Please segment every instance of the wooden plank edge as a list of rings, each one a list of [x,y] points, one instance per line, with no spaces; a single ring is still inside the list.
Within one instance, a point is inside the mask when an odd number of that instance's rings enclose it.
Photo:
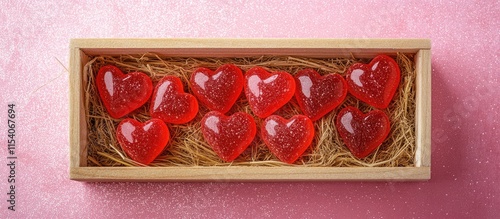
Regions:
[[[303,38],[268,38],[264,39],[260,38],[109,38],[105,39],[101,38],[96,39],[88,38],[81,38],[79,39],[71,39],[71,44],[76,47],[83,48],[141,48],[193,48],[197,49],[204,48],[293,48],[301,49],[314,48],[362,49],[431,49],[431,44],[429,39],[365,39],[361,38],[355,39],[340,39],[320,38],[316,39],[310,38],[307,39]]]
[[[69,108],[70,108],[69,117],[69,133],[70,155],[70,168],[79,167],[81,162],[80,155],[80,111],[80,107],[81,96],[80,98],[81,82],[79,77],[81,70],[81,59],[79,47],[75,47],[73,43],[70,43],[70,68],[69,85],[70,89],[69,98],[70,103]]]
[[[416,102],[417,106],[416,113],[416,150],[415,163],[417,167],[423,166],[426,167],[430,167],[431,163],[431,96],[431,50],[420,50],[416,55],[416,69],[417,73],[416,86]]]
[[[83,51],[90,56],[105,55],[141,54],[148,53],[153,53],[165,56],[180,57],[234,57],[267,56],[301,56],[315,58],[347,57],[364,58],[372,58],[379,54],[385,54],[390,56],[394,56],[398,53],[416,54],[419,49],[349,49],[327,48],[253,48],[221,48],[217,49],[213,48],[127,48],[98,48],[88,49],[83,49]]]
[[[80,93],[81,91],[80,98],[80,122],[79,126],[80,146],[79,144],[80,150],[80,166],[87,166],[88,160],[88,148],[87,150],[88,142],[88,130],[86,117],[88,109],[84,102],[86,98],[85,91],[86,87],[82,86],[88,84],[87,74],[84,70],[84,66],[90,61],[88,56],[80,49],[80,61],[81,59],[80,67],[81,71],[78,74],[81,86]]]
[[[126,181],[149,182],[217,181],[223,182],[236,181],[247,181],[251,182],[262,181],[420,181],[430,179],[430,167],[332,167],[150,167],[81,167],[70,169],[70,177],[72,180],[93,182],[107,182]]]

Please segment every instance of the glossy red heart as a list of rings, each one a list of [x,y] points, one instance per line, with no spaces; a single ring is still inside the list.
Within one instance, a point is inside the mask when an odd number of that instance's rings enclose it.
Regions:
[[[240,95],[243,88],[244,78],[241,70],[236,66],[232,64],[226,64],[221,66],[215,71],[205,68],[199,68],[195,70],[191,76],[190,83],[194,94],[202,104],[211,110],[219,111],[225,114],[232,107]]]
[[[120,122],[117,128],[116,133],[117,139],[124,152],[133,160],[146,165],[152,162],[164,149],[167,146],[170,136],[168,128],[162,120],[154,118],[144,123],[128,118]]]
[[[398,65],[395,60],[388,56],[384,55],[378,55],[369,64],[355,63],[349,68],[346,75],[346,79],[349,92],[357,98],[377,108],[383,109],[388,107],[398,87],[400,80],[400,70]]]
[[[217,154],[221,158],[225,161],[229,162],[235,159],[248,147],[255,137],[256,131],[256,125],[253,119],[249,114],[242,112],[238,112],[230,116],[226,116],[220,112],[216,111],[211,111],[202,118],[201,124],[201,128],[204,138]]]
[[[273,115],[266,118],[261,128],[261,136],[265,143],[273,154],[279,159],[284,162],[292,164],[300,157],[311,144],[315,134],[314,126],[311,120],[307,117],[303,115],[296,115],[287,120],[277,115]]]
[[[261,118],[267,117],[284,105],[292,98],[295,92],[295,82],[293,77],[288,73],[283,71],[270,73],[260,67],[253,67],[246,72],[245,77],[246,81],[244,87],[246,96],[253,113]]]
[[[167,123],[180,124],[186,123],[192,120],[198,114],[198,103],[196,99],[193,95],[184,92],[182,82],[178,77],[172,76],[166,76],[161,80],[159,81],[154,90],[150,107],[150,113],[151,117],[160,119]]]
[[[339,134],[343,141],[354,155],[360,159],[365,157],[381,145],[388,135],[390,131],[390,121],[387,115],[383,112],[379,110],[373,110],[366,114],[364,114],[358,109],[354,107],[346,107],[339,112],[336,122],[336,127]]]
[[[133,72],[126,74],[116,67],[111,65],[100,67],[96,79],[96,83],[99,94],[102,101],[110,116],[114,118],[120,118],[140,107],[147,102],[152,92],[152,83],[150,78],[145,74],[141,72]]]
[[[347,84],[343,77],[338,74],[329,74],[322,76],[312,69],[305,69],[298,72],[295,76],[296,86],[297,86],[295,96],[299,106],[304,114],[309,117],[312,121],[316,121],[341,104],[344,100],[347,94]]]

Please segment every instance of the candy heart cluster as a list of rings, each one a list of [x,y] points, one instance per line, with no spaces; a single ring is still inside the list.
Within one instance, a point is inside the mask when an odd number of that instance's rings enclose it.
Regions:
[[[236,65],[226,64],[213,71],[206,68],[198,68],[192,73],[189,81],[193,94],[185,93],[181,79],[174,76],[165,76],[154,87],[150,78],[142,72],[132,72],[124,75],[116,66],[105,66],[100,69],[96,78],[96,84],[103,104],[111,117],[119,119],[141,107],[150,99],[149,112],[152,119],[144,123],[128,118],[122,120],[117,127],[116,136],[122,148],[131,159],[144,164],[149,164],[164,150],[170,137],[166,123],[175,124],[184,124],[194,119],[198,113],[198,101],[211,111],[205,114],[201,121],[201,131],[206,141],[223,161],[230,162],[237,158],[253,141],[257,132],[257,126],[253,116],[244,112],[239,112],[226,116],[243,91],[253,114],[262,119],[260,130],[260,137],[274,155],[280,160],[287,163],[294,163],[307,149],[313,141],[315,131],[313,122],[321,118],[342,104],[348,93],[368,104],[380,109],[387,108],[398,87],[400,76],[399,67],[393,59],[384,55],[379,55],[368,64],[356,63],[349,67],[345,78],[338,74],[321,75],[313,69],[302,69],[293,76],[285,71],[269,72],[261,67],[254,67],[243,73]],[[335,123],[338,133],[353,155],[359,158],[364,158],[383,143],[390,131],[390,121],[386,114],[378,109],[364,114],[356,107],[346,107],[338,113]],[[272,114],[290,101],[294,96],[303,115],[296,115],[287,119]]]
[[[218,155],[225,161],[232,161],[242,153],[251,143],[255,135],[255,123],[250,115],[240,112],[228,117],[222,114],[230,109],[239,95],[239,92],[233,93],[228,91],[241,91],[240,87],[244,88],[246,98],[252,111],[257,117],[265,119],[262,124],[260,136],[273,154],[283,162],[292,163],[296,161],[310,145],[314,137],[314,127],[312,121],[320,118],[338,106],[345,99],[347,92],[346,81],[339,74],[330,74],[322,77],[315,70],[309,69],[300,71],[295,78],[287,72],[269,72],[261,67],[254,67],[246,71],[244,80],[240,80],[244,76],[240,77],[241,71],[223,66],[214,72],[203,68],[196,70],[192,76],[191,81],[195,95],[211,110],[218,110],[213,104],[216,100],[222,103],[219,111],[213,111],[205,115],[201,122],[202,130],[205,139]],[[291,100],[295,96],[302,110],[307,116],[297,115],[287,119],[272,114]],[[231,69],[232,81],[221,81],[221,78],[229,78],[227,69]],[[232,89],[219,93],[226,87],[231,87]],[[236,124],[240,124],[238,129]]]
[[[346,78],[349,92],[355,97],[372,106],[382,109],[387,108],[395,93],[399,84],[400,78],[400,69],[396,62],[388,56],[384,55],[378,55],[368,64],[357,63],[352,65],[347,71]],[[390,130],[390,121],[386,114],[379,110],[373,110],[364,115],[359,109],[352,107],[347,107],[340,111],[337,117],[336,126],[340,136],[353,155],[359,158],[363,158],[367,156],[382,144],[388,135]]]
[[[157,84],[153,92],[153,87],[151,79],[145,74],[141,72],[133,72],[125,74],[115,66],[108,65],[100,68],[96,77],[96,85],[103,104],[111,117],[118,119],[127,115],[143,105],[152,97],[150,108],[150,112],[152,119],[143,123],[133,119],[128,118],[121,121],[116,130],[117,139],[123,150],[131,159],[144,164],[148,164],[154,160],[164,149],[167,145],[170,136],[168,128],[165,123],[180,124],[188,122],[194,118],[198,111],[198,103],[195,97],[189,93],[184,93],[182,84],[179,78],[172,76],[166,76],[161,80]]]

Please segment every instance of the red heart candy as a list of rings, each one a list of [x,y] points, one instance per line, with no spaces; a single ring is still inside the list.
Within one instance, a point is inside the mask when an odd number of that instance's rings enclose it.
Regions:
[[[96,84],[102,101],[110,116],[114,118],[119,118],[124,116],[145,104],[151,95],[153,86],[150,78],[145,74],[141,72],[132,72],[124,75],[123,72],[115,66],[108,65],[100,68],[96,78]]]
[[[167,123],[182,124],[191,121],[198,114],[198,103],[196,99],[193,95],[184,92],[182,82],[178,77],[172,76],[166,76],[158,82],[153,93],[153,96],[150,107],[150,113],[151,117],[158,118]]]
[[[228,112],[240,95],[243,88],[244,78],[241,70],[233,64],[226,64],[213,71],[206,68],[197,68],[191,76],[190,81],[193,93],[199,100],[203,104],[211,110],[219,111],[223,113]]]
[[[261,128],[261,134],[262,138],[272,153],[282,161],[290,164],[295,162],[305,151],[310,145],[314,137],[314,127],[312,122],[308,117],[301,115],[296,115],[287,120],[277,115],[273,115],[266,118]]]
[[[125,153],[133,160],[146,165],[152,162],[165,148],[169,140],[170,136],[168,128],[162,120],[154,118],[144,123],[141,123],[133,119],[128,118],[120,122],[117,128],[116,133],[117,139]]]
[[[211,111],[202,118],[201,124],[201,128],[204,138],[213,149],[223,160],[228,162],[232,161],[236,158],[248,147],[255,137],[256,131],[256,125],[253,119],[249,114],[242,112],[236,113],[228,117],[217,111]]]
[[[378,55],[369,64],[355,63],[349,68],[346,75],[346,79],[349,92],[357,98],[375,107],[383,109],[387,107],[391,101],[396,91],[400,81],[400,70],[398,64],[391,57],[384,55]]]
[[[251,108],[254,114],[261,118],[264,118],[270,115],[288,102],[293,96],[295,92],[295,82],[293,77],[288,72],[275,72],[271,74],[261,67],[253,67],[247,71],[245,76],[246,80],[245,87],[245,93]]]
[[[320,76],[314,69],[305,69],[300,71],[295,75],[295,79],[297,87],[295,95],[299,106],[304,114],[314,121],[319,119],[342,103],[346,96],[347,92],[347,86],[343,77],[338,74],[331,74]]]
[[[352,154],[361,159],[365,157],[381,145],[388,135],[390,130],[390,121],[387,115],[383,112],[379,110],[373,110],[366,114],[364,114],[358,109],[354,107],[346,107],[339,112],[336,122],[336,127],[340,136],[352,153]]]

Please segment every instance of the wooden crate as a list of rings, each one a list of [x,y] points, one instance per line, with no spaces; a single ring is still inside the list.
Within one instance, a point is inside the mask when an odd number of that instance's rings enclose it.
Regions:
[[[425,180],[430,179],[431,139],[431,40],[423,39],[72,39],[70,45],[70,90],[70,178],[74,180],[87,181],[289,181],[312,180]],[[84,93],[83,67],[89,60],[90,56],[101,55],[142,54],[147,52],[155,53],[167,56],[198,57],[222,57],[268,55],[283,55],[304,56],[320,58],[335,57],[364,57],[369,58],[381,53],[393,55],[399,52],[414,54],[417,74],[416,89],[416,151],[414,167],[303,167],[299,166],[279,167],[252,167],[230,166],[219,167],[209,166],[183,167],[87,167],[87,130],[83,103]]]

